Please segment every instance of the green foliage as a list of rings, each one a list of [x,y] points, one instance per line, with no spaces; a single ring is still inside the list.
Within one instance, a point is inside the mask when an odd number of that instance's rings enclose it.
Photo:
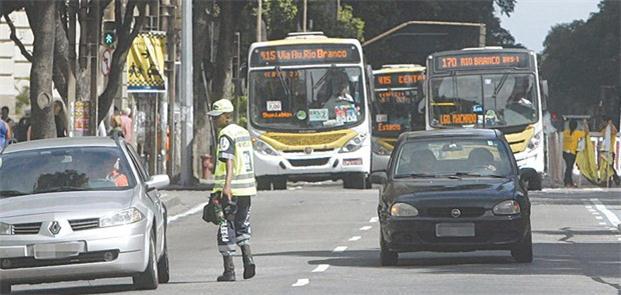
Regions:
[[[25,108],[28,108],[30,105],[30,90],[29,86],[23,86],[16,97],[16,112],[21,113],[25,112]]]
[[[323,31],[328,37],[353,38],[363,41],[364,39],[364,31],[365,23],[361,18],[354,16],[353,9],[350,5],[342,5],[337,15],[336,12],[336,4],[334,0],[319,0],[317,1],[309,2],[309,19],[312,21],[309,25],[313,31]]]
[[[247,112],[248,106],[248,97],[246,96],[240,96],[239,98],[235,97],[231,99],[231,101],[234,106],[235,110],[239,110],[239,117],[237,121],[237,124],[243,127],[247,126],[248,122]]]
[[[263,18],[266,24],[268,35],[268,39],[283,39],[289,32],[296,31],[298,8],[294,0],[265,0],[263,3]]]
[[[566,114],[582,114],[596,111],[592,108],[599,104],[601,90],[601,86],[614,86],[616,90],[614,94],[618,99],[621,88],[619,72],[620,56],[620,30],[619,25],[621,2],[615,1],[602,1],[599,5],[599,11],[595,13],[586,21],[575,21],[571,23],[558,25],[552,28],[545,40],[541,68],[543,79],[548,80],[550,91],[550,109]]]

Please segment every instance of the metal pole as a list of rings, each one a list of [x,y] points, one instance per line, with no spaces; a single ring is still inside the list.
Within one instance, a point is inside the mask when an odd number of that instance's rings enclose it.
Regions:
[[[94,8],[95,12],[93,15],[95,19],[92,19],[93,25],[91,28],[95,29],[95,32],[90,32],[92,39],[90,51],[91,56],[90,75],[91,73],[90,82],[90,122],[89,127],[90,135],[94,136],[97,135],[98,125],[99,122],[98,117],[98,84],[99,54],[99,45],[101,26],[100,22],[101,18],[101,12],[100,1],[94,1]]]
[[[182,2],[182,17],[181,58],[181,78],[182,84],[180,88],[181,114],[182,133],[181,142],[181,185],[190,185],[192,180],[193,173],[192,156],[193,126],[193,82],[192,75],[193,71],[192,36],[192,8],[191,1],[187,0]]]
[[[303,32],[306,32],[307,30],[307,0],[304,0],[303,3],[303,23],[302,28]]]
[[[68,71],[68,107],[69,111],[68,122],[68,135],[71,137],[75,136],[74,132],[76,91],[76,80],[75,73],[77,73],[76,50],[76,36],[77,32],[76,25],[77,20],[76,15],[78,12],[78,1],[70,1],[68,9],[69,21],[69,57],[70,67]]]
[[[262,20],[261,22],[262,16],[262,0],[258,0],[257,16],[256,23],[256,38],[257,42],[263,41],[262,40]]]
[[[480,28],[479,43],[479,47],[485,47],[486,41],[486,25],[484,24],[480,24]]]
[[[174,19],[175,11],[174,12],[175,6],[170,3],[170,1],[165,1],[162,29],[167,30],[167,55],[166,68],[168,81],[167,85],[168,103],[168,126],[170,149],[167,164],[167,169],[168,175],[172,178],[175,174],[175,164],[176,154],[175,150],[176,144],[176,140],[174,119],[175,95],[176,88],[175,67],[176,48]]]

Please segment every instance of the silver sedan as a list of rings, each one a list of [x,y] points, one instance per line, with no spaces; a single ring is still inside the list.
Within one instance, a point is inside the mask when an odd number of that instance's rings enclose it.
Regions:
[[[169,272],[166,242],[166,208],[160,200],[157,189],[168,185],[169,179],[166,175],[149,176],[134,149],[123,141],[107,138],[83,137],[45,140],[9,145],[0,155],[0,294],[11,293],[11,285],[130,276],[138,289],[156,289],[159,283],[166,283],[169,279]]]

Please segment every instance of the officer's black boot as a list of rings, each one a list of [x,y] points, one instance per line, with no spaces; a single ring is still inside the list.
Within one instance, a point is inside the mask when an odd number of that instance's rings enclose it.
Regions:
[[[242,245],[241,248],[243,256],[244,269],[243,278],[245,279],[249,279],[255,276],[255,269],[256,267],[253,259],[251,250],[250,245]]]
[[[223,274],[217,278],[217,282],[235,281],[235,273],[234,269],[233,256],[223,256],[223,260],[224,270]]]

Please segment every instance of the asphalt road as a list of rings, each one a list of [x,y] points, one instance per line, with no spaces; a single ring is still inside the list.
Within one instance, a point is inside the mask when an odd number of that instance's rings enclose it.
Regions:
[[[621,294],[621,234],[617,227],[621,213],[621,190],[579,189],[554,189],[531,193],[534,253],[535,257],[533,264],[516,264],[507,251],[497,251],[458,253],[437,253],[423,252],[400,255],[399,266],[382,268],[379,264],[378,225],[375,215],[378,193],[376,189],[362,191],[341,189],[338,183],[293,185],[291,191],[261,192],[253,201],[252,214],[253,232],[253,248],[257,265],[257,276],[249,281],[241,279],[242,266],[240,257],[236,258],[239,281],[234,283],[219,283],[214,280],[222,271],[221,260],[215,243],[216,227],[203,222],[198,211],[201,203],[206,201],[205,192],[166,192],[173,219],[168,234],[172,276],[170,284],[162,285],[155,291],[134,291],[130,279],[111,279],[50,284],[14,286],[14,294],[288,294],[544,294]]]

